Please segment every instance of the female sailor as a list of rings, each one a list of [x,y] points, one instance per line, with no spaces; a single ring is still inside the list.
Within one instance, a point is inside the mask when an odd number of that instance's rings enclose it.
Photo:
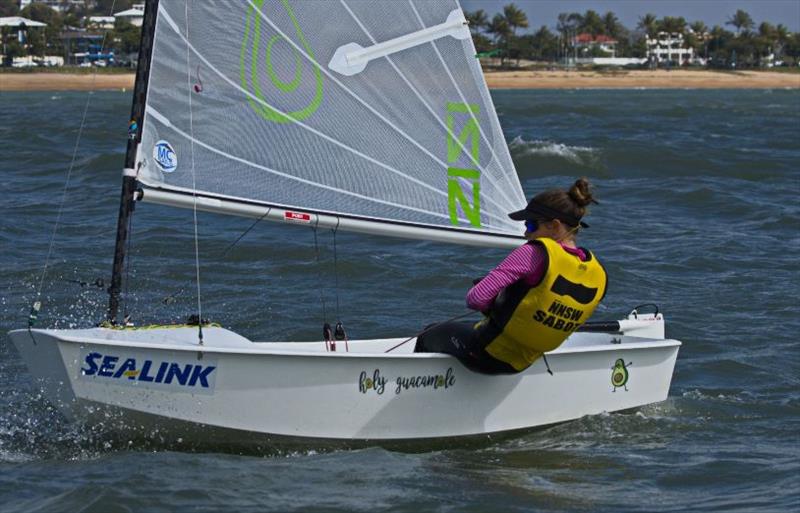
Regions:
[[[467,306],[484,314],[484,319],[476,324],[452,322],[435,325],[424,332],[417,340],[415,352],[441,352],[455,355],[468,367],[476,371],[491,374],[510,374],[523,371],[546,352],[554,350],[589,318],[606,293],[607,285],[606,272],[591,252],[576,245],[576,236],[581,227],[588,227],[582,220],[589,204],[595,203],[588,180],[580,177],[568,190],[555,189],[542,192],[531,199],[526,208],[508,215],[512,219],[525,222],[527,243],[516,249],[485,277],[479,280],[467,294]]]

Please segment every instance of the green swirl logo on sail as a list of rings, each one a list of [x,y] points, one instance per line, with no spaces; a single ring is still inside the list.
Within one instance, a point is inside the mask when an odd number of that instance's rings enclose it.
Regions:
[[[308,105],[298,110],[283,112],[269,105],[262,92],[257,67],[260,57],[262,33],[261,28],[262,20],[261,9],[265,0],[254,0],[248,10],[246,20],[245,33],[240,54],[240,79],[242,86],[260,101],[248,96],[248,103],[252,109],[266,120],[281,123],[304,120],[313,114],[321,105],[323,94],[323,84],[322,75],[319,68],[312,64],[315,83],[314,97]],[[273,51],[279,42],[289,44],[282,35],[273,35],[268,40],[264,49],[266,70],[271,83],[279,92],[287,95],[296,91],[302,83],[303,69],[303,55],[294,47],[294,77],[289,81],[282,80],[275,71],[273,63]],[[287,0],[281,1],[294,27],[297,38],[309,57],[316,61],[313,51],[302,33],[294,13]],[[247,64],[247,54],[248,44],[250,49],[249,70]]]

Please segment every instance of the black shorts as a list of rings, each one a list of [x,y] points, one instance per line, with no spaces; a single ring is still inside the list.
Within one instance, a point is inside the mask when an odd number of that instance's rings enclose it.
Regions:
[[[508,363],[498,360],[485,351],[484,347],[478,339],[477,333],[473,328],[474,323],[466,322],[449,322],[436,325],[418,337],[415,348],[415,352],[426,352],[445,353],[456,357],[467,367],[477,372],[488,374],[515,374],[519,372]]]

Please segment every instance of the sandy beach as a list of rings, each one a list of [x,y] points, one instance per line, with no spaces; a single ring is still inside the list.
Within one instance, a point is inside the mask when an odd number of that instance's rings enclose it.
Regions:
[[[0,73],[0,91],[77,91],[100,90],[128,90],[132,89],[135,77],[134,73],[123,73],[117,74],[99,73],[95,75],[90,73],[49,73]]]
[[[749,89],[800,88],[800,73],[792,73],[760,71],[659,70],[580,71],[517,71],[487,72],[486,79],[489,87],[495,89],[593,89],[659,88],[696,89]]]
[[[653,70],[585,71],[518,71],[486,72],[488,87],[495,89],[576,89],[609,88],[615,89],[636,88],[723,89],[800,88],[800,73],[789,73],[762,71]],[[0,73],[0,91],[32,91],[111,90],[132,89],[134,82],[134,74],[122,74],[20,73]]]

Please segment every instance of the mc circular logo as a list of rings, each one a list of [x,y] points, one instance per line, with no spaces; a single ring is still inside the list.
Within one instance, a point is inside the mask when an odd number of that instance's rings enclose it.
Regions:
[[[157,164],[164,172],[169,173],[174,172],[178,166],[177,156],[171,145],[166,140],[160,140],[155,145],[153,149],[153,157]]]

